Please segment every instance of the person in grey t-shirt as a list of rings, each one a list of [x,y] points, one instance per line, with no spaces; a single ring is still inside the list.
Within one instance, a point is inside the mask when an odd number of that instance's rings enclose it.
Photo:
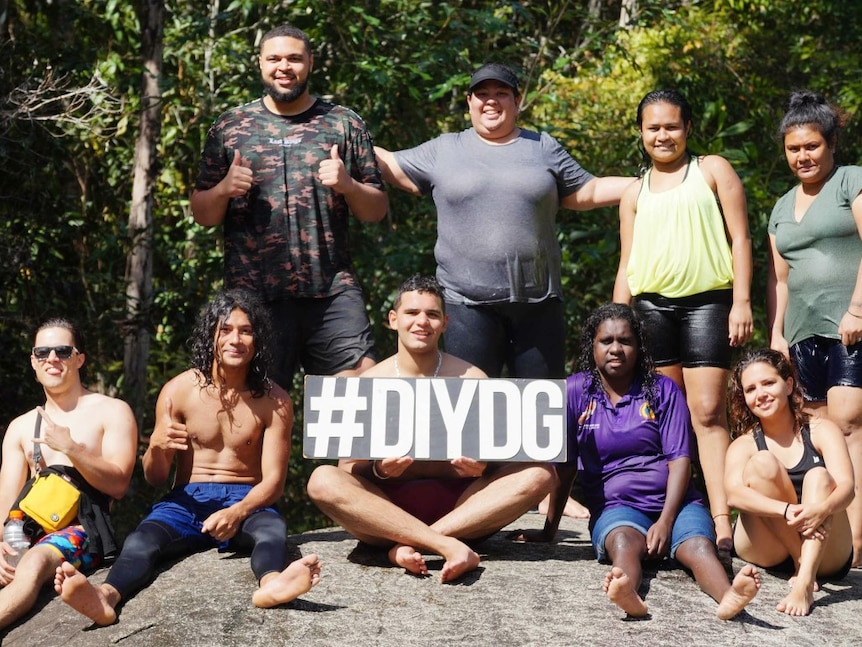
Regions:
[[[490,63],[473,73],[467,96],[472,128],[454,134],[444,134],[417,147],[394,153],[375,147],[384,180],[415,195],[431,194],[437,207],[438,237],[435,249],[438,279],[445,289],[450,322],[445,338],[447,351],[476,365],[492,377],[501,376],[532,378],[561,378],[565,376],[564,355],[565,328],[561,284],[561,252],[556,237],[556,216],[561,206],[575,211],[618,204],[622,192],[632,179],[621,177],[597,178],[584,170],[552,136],[519,128],[516,122],[521,95],[516,74],[504,65]]]

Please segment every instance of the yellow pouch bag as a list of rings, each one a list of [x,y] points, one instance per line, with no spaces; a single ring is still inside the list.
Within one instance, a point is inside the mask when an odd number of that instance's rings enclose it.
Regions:
[[[52,472],[40,475],[36,477],[29,491],[19,502],[19,507],[24,513],[35,521],[48,533],[56,531],[69,525],[77,516],[80,493],[69,477]]]

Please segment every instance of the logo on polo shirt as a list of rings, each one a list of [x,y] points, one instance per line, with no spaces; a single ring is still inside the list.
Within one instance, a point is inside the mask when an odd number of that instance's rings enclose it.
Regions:
[[[639,413],[642,418],[646,420],[655,420],[656,417],[648,402],[644,402],[639,409]]]

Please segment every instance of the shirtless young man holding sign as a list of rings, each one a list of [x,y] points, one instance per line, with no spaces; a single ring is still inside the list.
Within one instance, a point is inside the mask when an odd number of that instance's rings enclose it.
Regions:
[[[428,575],[428,568],[422,552],[438,554],[445,559],[440,580],[450,583],[478,566],[480,557],[468,544],[487,538],[531,509],[548,493],[554,482],[554,472],[548,465],[540,463],[486,463],[463,457],[448,461],[420,461],[404,456],[373,461],[342,459],[337,466],[323,464],[313,472],[308,484],[308,494],[322,511],[360,540],[371,545],[389,547],[389,561],[416,575]],[[434,278],[414,276],[402,285],[389,316],[389,325],[398,335],[397,353],[363,373],[362,377],[445,377],[482,378],[486,375],[475,366],[439,350],[438,343],[447,323],[442,289]]]
[[[145,478],[154,487],[165,483],[176,460],[174,486],[126,540],[121,554],[102,585],[96,588],[67,561],[56,570],[55,588],[64,601],[99,625],[111,624],[116,618],[116,606],[150,582],[160,561],[216,547],[222,550],[251,549],[251,567],[260,584],[251,599],[255,606],[269,608],[289,601],[308,591],[319,579],[320,564],[314,554],[288,564],[285,521],[273,506],[282,494],[287,472],[293,414],[288,394],[267,378],[269,317],[260,301],[251,292],[237,289],[219,293],[202,314],[192,338],[192,367],[165,384],[156,404],[156,424],[143,460]]]

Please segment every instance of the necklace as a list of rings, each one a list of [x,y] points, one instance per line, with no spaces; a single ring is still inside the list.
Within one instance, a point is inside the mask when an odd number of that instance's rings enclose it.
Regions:
[[[432,377],[437,378],[442,364],[442,353],[438,350],[436,367]],[[401,374],[399,369],[398,362],[397,353],[394,362],[395,376],[400,378]],[[425,376],[417,376],[420,377],[427,377]]]

